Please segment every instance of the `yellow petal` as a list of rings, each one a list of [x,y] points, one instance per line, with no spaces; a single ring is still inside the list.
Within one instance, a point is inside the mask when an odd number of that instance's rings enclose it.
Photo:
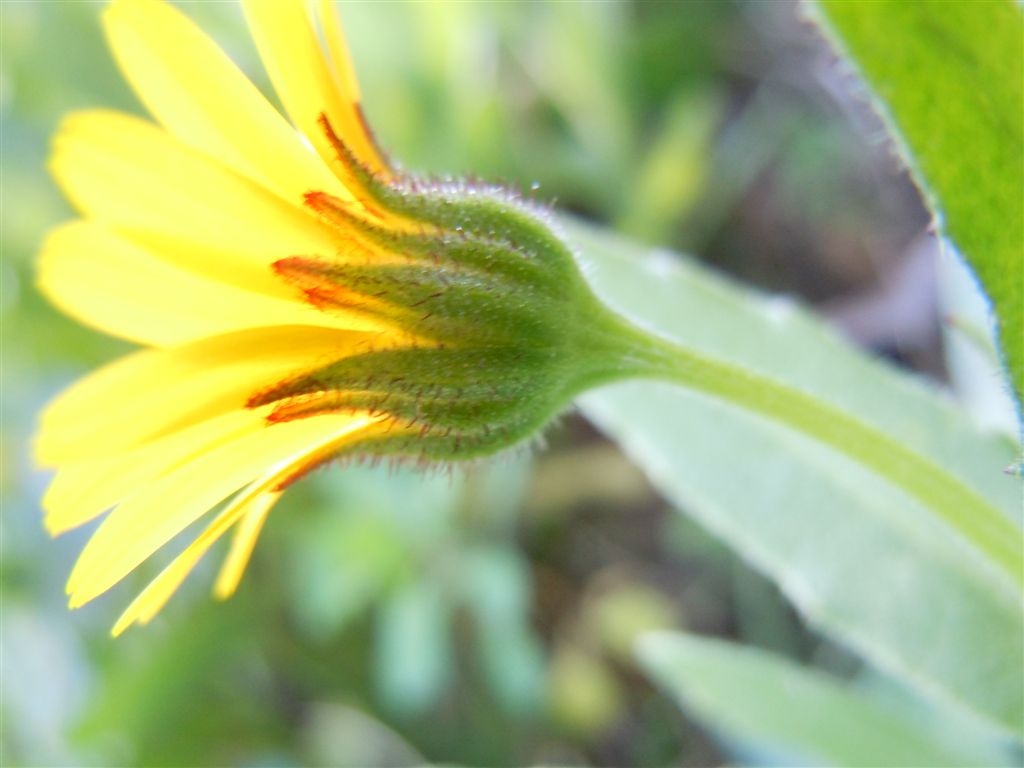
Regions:
[[[276,503],[282,492],[277,490],[265,490],[248,499],[243,510],[244,515],[236,527],[229,552],[219,572],[214,587],[214,595],[220,599],[227,599],[235,592],[247,565],[259,534],[270,510]]]
[[[375,420],[368,416],[331,415],[267,426],[218,447],[156,481],[123,502],[106,517],[84,549],[68,580],[69,607],[78,607],[106,591],[167,542],[228,496],[256,478],[277,468],[284,469],[309,454],[310,450],[332,445],[335,450],[347,440],[352,440]]]
[[[104,12],[104,24],[110,46],[123,74],[152,115],[174,135],[293,201],[301,200],[303,193],[312,189],[335,190],[341,197],[350,197],[321,160],[208,36],[184,15],[170,5],[156,0],[117,0]]]
[[[337,8],[332,0],[320,0],[314,7],[318,15],[322,32],[327,45],[329,60],[342,101],[349,106],[354,118],[354,124],[348,127],[348,132],[343,134],[347,143],[353,151],[370,169],[387,176],[390,172],[387,163],[381,155],[374,139],[366,123],[361,104],[361,96],[356,75],[351,59]]]
[[[336,38],[332,45],[339,53],[329,62],[326,58],[304,2],[281,2],[277,0],[244,0],[243,5],[250,29],[264,64],[278,94],[293,122],[308,138],[328,163],[334,163],[335,153],[317,122],[321,114],[325,114],[338,134],[361,160],[375,170],[384,170],[384,166],[376,152],[363,122],[357,96],[350,85],[355,81],[340,41],[340,31],[329,26],[327,34]],[[332,65],[342,70],[334,72]]]
[[[358,437],[360,433],[372,428],[372,419],[367,419],[363,426],[339,431],[320,442],[308,446],[302,454],[279,464],[239,493],[217,516],[201,535],[165,568],[128,607],[115,624],[111,634],[117,636],[134,622],[145,624],[159,612],[206,552],[233,525],[237,525],[229,553],[223,564],[215,585],[215,593],[221,600],[233,595],[240,580],[267,515],[283,493],[279,486],[292,473],[307,463],[321,460]]]
[[[252,395],[284,379],[317,368],[362,349],[375,337],[366,334],[306,326],[290,326],[243,331],[214,337],[167,350],[149,350],[132,354],[87,376],[72,385],[44,410],[35,448],[38,460],[46,466],[126,450],[148,439],[244,407]]]
[[[326,43],[330,66],[336,82],[340,100],[357,106],[362,102],[358,82],[349,52],[340,18],[333,0],[319,0],[314,4],[310,3],[318,21]]]
[[[147,624],[163,607],[208,550],[233,524],[238,523],[238,532],[252,532],[251,538],[247,535],[246,540],[251,550],[263,521],[280,494],[265,491],[265,483],[257,482],[239,494],[215,519],[200,536],[169,564],[136,598],[121,615],[110,633],[116,637],[134,623]],[[242,562],[235,583],[240,578],[246,562]],[[252,523],[253,519],[258,521],[254,532]]]
[[[113,112],[94,111],[74,114],[65,119],[55,140],[51,169],[67,195],[84,214],[130,233],[150,233],[171,238],[183,266],[247,289],[293,299],[295,291],[275,275],[272,263],[292,255],[333,255],[338,249],[335,233],[308,212],[288,204],[256,184],[181,143],[162,130],[140,119]],[[192,247],[197,246],[202,259],[189,254]]]
[[[254,410],[233,411],[198,423],[126,452],[81,460],[61,465],[43,497],[42,505],[46,513],[44,523],[49,533],[55,536],[92,520],[141,488],[218,446],[263,427],[268,408]]]
[[[39,288],[64,312],[90,326],[119,337],[153,346],[172,346],[205,337],[253,327],[308,324],[351,329],[361,319],[340,313],[320,311],[306,302],[279,298],[235,287],[171,264],[93,221],[77,221],[52,230],[43,246],[38,269]],[[376,324],[368,320],[362,325],[372,329]]]

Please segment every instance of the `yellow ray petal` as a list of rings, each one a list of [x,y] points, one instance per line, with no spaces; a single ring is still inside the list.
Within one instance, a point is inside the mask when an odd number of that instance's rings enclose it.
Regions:
[[[244,515],[236,527],[229,552],[219,572],[214,587],[214,594],[219,599],[226,599],[233,595],[237,588],[269,511],[276,503],[283,491],[265,490],[248,500],[243,511]]]
[[[51,535],[58,535],[92,520],[141,488],[218,446],[238,438],[243,434],[264,428],[266,414],[270,409],[232,411],[195,424],[126,452],[86,459],[61,465],[41,501],[45,512],[44,524]]]
[[[69,606],[78,607],[106,591],[172,538],[232,493],[270,470],[290,466],[313,450],[331,445],[335,449],[346,441],[354,439],[375,420],[370,417],[331,414],[304,420],[271,425],[218,447],[153,483],[123,502],[106,517],[84,549],[68,580]]]
[[[319,19],[319,24],[326,43],[329,60],[342,101],[349,106],[356,124],[361,130],[351,134],[345,134],[346,143],[353,147],[355,154],[371,169],[386,176],[390,174],[390,168],[380,153],[373,136],[366,123],[362,108],[361,94],[338,12],[333,0],[319,0],[313,7]]]
[[[354,80],[346,57],[339,55],[330,64],[326,59],[305,3],[274,0],[244,0],[243,5],[250,29],[266,69],[282,102],[296,127],[302,130],[328,163],[334,163],[335,153],[317,122],[320,114],[326,114],[335,130],[362,161],[375,170],[385,170],[363,123],[357,101],[358,95],[352,91],[351,84]],[[334,73],[331,64],[345,68],[343,72]],[[337,50],[339,43],[337,39],[333,44]],[[330,35],[340,34],[333,30]]]
[[[217,258],[190,262],[189,268],[209,270],[210,275],[256,291],[293,299],[295,291],[273,273],[272,262],[292,255],[333,254],[339,249],[334,232],[297,204],[291,206],[256,184],[181,143],[157,127],[136,118],[114,112],[93,111],[74,114],[65,119],[54,142],[51,170],[73,203],[86,215],[130,232],[153,233],[171,237],[187,259],[190,244],[217,253]]]
[[[242,408],[253,394],[288,377],[323,366],[342,357],[362,350],[377,336],[309,326],[290,326],[243,331],[214,337],[167,350],[149,350],[132,354],[79,380],[58,397],[44,410],[35,448],[38,460],[46,466],[129,449],[144,441],[217,415]]]
[[[240,580],[267,515],[283,493],[278,486],[292,473],[307,463],[321,460],[356,438],[361,432],[372,428],[372,420],[368,419],[366,425],[351,430],[345,429],[334,433],[321,442],[308,446],[305,452],[278,465],[238,494],[217,516],[201,535],[165,568],[128,607],[115,624],[111,634],[117,636],[134,622],[145,624],[159,612],[206,552],[233,525],[237,525],[231,548],[218,576],[214,589],[218,598],[225,599],[233,594]]]
[[[110,46],[123,74],[152,115],[174,135],[296,202],[309,189],[332,189],[342,197],[350,197],[319,158],[209,37],[184,15],[170,5],[156,0],[117,0],[104,12],[104,24]]]
[[[341,100],[357,107],[361,102],[361,93],[346,41],[340,17],[333,0],[319,0],[315,3],[311,3],[307,0],[308,6],[312,8],[326,43],[330,66],[336,82]]]
[[[362,318],[337,312],[323,312],[304,302],[278,298],[232,286],[166,262],[96,222],[78,221],[60,227],[50,232],[39,257],[38,287],[64,312],[90,326],[122,338],[154,346],[172,346],[201,338],[253,327],[308,324],[342,328],[357,328]],[[374,328],[377,324],[368,318],[360,325],[364,330]]]
[[[246,540],[251,550],[263,521],[280,494],[266,491],[264,482],[256,482],[239,494],[192,543],[165,568],[136,598],[121,615],[110,633],[116,637],[134,623],[147,624],[163,607],[214,543],[234,524],[238,523],[237,532],[252,532],[251,538],[247,536]],[[255,518],[258,524],[254,532],[252,522]],[[235,583],[242,576],[239,569]],[[242,561],[241,570],[246,565]]]

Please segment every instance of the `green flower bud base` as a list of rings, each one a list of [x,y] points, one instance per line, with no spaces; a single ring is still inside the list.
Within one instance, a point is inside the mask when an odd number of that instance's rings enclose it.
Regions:
[[[533,438],[581,393],[593,387],[632,377],[660,378],[709,395],[797,430],[879,474],[941,517],[1021,588],[1024,553],[1018,526],[954,476],[852,414],[781,383],[648,334],[611,311],[597,299],[582,276],[573,254],[542,214],[503,189],[455,182],[427,182],[407,177],[382,180],[359,164],[323,121],[345,173],[358,182],[369,197],[363,203],[379,221],[352,214],[345,202],[322,193],[307,194],[307,204],[337,227],[341,236],[376,255],[363,263],[324,261],[302,255],[283,259],[274,265],[280,276],[300,287],[317,307],[365,311],[405,330],[409,339],[341,358],[255,395],[250,406],[274,405],[271,420],[288,420],[330,411],[355,410],[387,417],[390,427],[352,447],[347,455],[445,464],[494,454]]]

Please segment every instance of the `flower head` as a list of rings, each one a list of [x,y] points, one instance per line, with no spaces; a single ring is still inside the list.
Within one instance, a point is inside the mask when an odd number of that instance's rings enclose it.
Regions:
[[[67,118],[56,136],[51,170],[83,217],[50,233],[40,258],[40,288],[65,312],[94,327],[148,347],[86,377],[56,399],[44,412],[37,442],[38,459],[58,471],[44,499],[47,528],[56,535],[109,512],[85,548],[67,583],[73,608],[106,591],[184,529],[217,508],[205,530],[130,604],[113,631],[153,617],[209,548],[229,530],[235,534],[214,590],[223,597],[235,590],[267,513],[290,483],[325,462],[347,456],[445,462],[491,454],[532,436],[583,387],[614,374],[610,325],[581,278],[572,256],[539,214],[498,188],[414,179],[389,166],[367,129],[338,21],[331,2],[244,1],[253,37],[290,124],[186,16],[157,0],[116,0],[104,13],[105,30],[119,66],[156,123],[113,112],[90,111]]]

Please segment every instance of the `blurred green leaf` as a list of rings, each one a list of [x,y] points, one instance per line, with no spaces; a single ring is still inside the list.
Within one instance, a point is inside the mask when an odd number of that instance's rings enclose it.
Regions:
[[[597,4],[553,3],[541,6],[545,22],[538,27],[539,33],[533,41],[533,55],[523,56],[522,63],[540,90],[561,113],[570,132],[588,152],[591,161],[613,168],[623,167],[618,161],[631,131],[630,114],[621,96],[624,86],[621,68],[624,40],[623,30],[629,6],[619,0]]]
[[[763,418],[687,390],[654,383],[632,382],[588,394],[581,401],[584,412],[621,445],[669,499],[703,523],[772,579],[812,622],[926,695],[967,708],[1007,731],[1019,732],[1024,724],[1024,693],[1019,684],[1024,627],[1019,592],[953,529],[912,498],[831,448]],[[1001,472],[1014,455],[1013,443],[978,431],[960,410],[920,383],[858,353],[789,302],[748,294],[665,252],[646,254],[624,241],[576,227],[572,232],[595,288],[608,301],[638,322],[688,347],[797,388],[858,417],[925,456],[973,488],[1014,520],[1020,515],[1020,481]]]
[[[104,677],[77,731],[76,740],[101,749],[108,755],[107,762],[128,765],[199,765],[218,745],[231,744],[232,759],[223,754],[224,762],[240,763],[262,749],[273,748],[288,732],[273,712],[273,682],[259,658],[258,643],[250,628],[271,621],[265,607],[240,595],[228,605],[202,599],[188,615],[188,621],[159,619],[143,631],[128,632],[116,645],[102,648],[109,658]]]
[[[636,177],[623,201],[623,211],[616,228],[624,233],[653,242],[662,242],[669,239],[673,228],[682,220],[706,185],[706,177],[711,155],[712,133],[722,119],[722,107],[714,92],[695,93],[684,91],[676,94],[666,107],[658,130],[651,140],[651,145],[637,170]]]
[[[478,547],[463,556],[461,588],[476,625],[480,663],[496,695],[508,710],[522,714],[535,711],[542,701],[545,669],[541,647],[530,631],[528,620],[530,607],[529,572],[525,565],[513,551],[492,547]]]
[[[641,638],[636,652],[647,673],[682,705],[721,734],[785,756],[787,764],[847,766],[854,768],[902,766],[970,766],[999,764],[994,752],[974,753],[952,743],[949,734],[944,738],[901,711],[876,700],[846,683],[792,663],[774,655],[729,643],[678,633],[651,633]]]
[[[998,350],[992,335],[990,304],[969,267],[961,258],[949,254],[939,262],[938,283],[939,308],[945,320],[943,331],[944,360],[951,388],[956,392],[957,398],[981,425],[1013,435],[1017,433],[1018,425],[1014,396],[1001,374]]]
[[[936,3],[895,0],[819,0],[817,15],[836,46],[855,62],[876,98],[879,109],[903,150],[903,155],[940,220],[943,229],[972,266],[992,302],[998,320],[1001,345],[1018,400],[1018,416],[1024,391],[1024,212],[1021,202],[1024,180],[1024,14],[1013,0],[958,0]]]
[[[329,768],[360,768],[373,765],[404,766],[425,765],[425,760],[394,731],[367,713],[353,707],[331,702],[318,702],[311,705],[303,729],[303,740],[310,758],[309,764]]]
[[[449,622],[451,613],[437,582],[425,577],[422,581],[410,583],[383,602],[377,621],[375,663],[378,688],[383,701],[394,712],[405,715],[420,714],[435,703],[450,681],[453,671],[453,663]]]
[[[303,630],[312,637],[321,638],[329,637],[380,597],[390,583],[408,568],[409,552],[400,530],[388,518],[356,510],[344,513],[333,512],[319,515],[292,530],[295,566],[288,574],[293,597],[291,606]]]

